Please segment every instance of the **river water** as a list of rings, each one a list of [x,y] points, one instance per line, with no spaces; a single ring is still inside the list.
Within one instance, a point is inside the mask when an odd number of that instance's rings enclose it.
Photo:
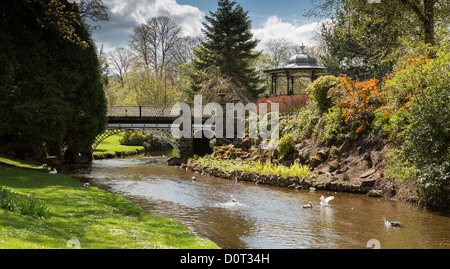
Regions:
[[[164,216],[178,220],[196,234],[216,242],[221,248],[248,249],[268,248],[272,249],[303,248],[337,249],[366,248],[369,241],[374,243],[373,247],[404,249],[450,249],[450,216],[438,212],[422,209],[412,204],[358,194],[340,193],[320,191],[298,190],[239,182],[196,174],[177,167],[167,166],[167,158],[161,152],[150,155],[131,158],[119,158],[107,160],[94,160],[92,164],[67,167],[64,173],[88,181],[97,187],[126,197],[152,214]],[[382,217],[394,221],[399,221],[404,224],[402,228],[385,227]],[[320,198],[322,196],[335,196],[328,207],[320,206]],[[302,208],[310,201],[314,204],[312,208]],[[231,202],[231,194],[237,201]],[[196,180],[191,179],[195,174]]]

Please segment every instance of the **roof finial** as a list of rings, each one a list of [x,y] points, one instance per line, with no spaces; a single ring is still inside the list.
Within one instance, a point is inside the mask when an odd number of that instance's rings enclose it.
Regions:
[[[305,46],[303,45],[303,41],[301,47],[300,45],[301,53],[302,54],[306,53],[304,51]]]

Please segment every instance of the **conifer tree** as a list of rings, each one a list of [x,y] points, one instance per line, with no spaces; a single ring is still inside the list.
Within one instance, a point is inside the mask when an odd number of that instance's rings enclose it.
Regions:
[[[248,17],[247,13],[240,5],[236,5],[236,1],[224,0],[218,0],[218,9],[214,12],[210,11],[210,16],[206,16],[207,23],[203,23],[204,27],[202,30],[205,36],[205,41],[203,41],[199,49],[195,50],[193,56],[193,64],[194,68],[197,72],[193,73],[193,81],[198,82],[193,84],[191,88],[194,92],[199,89],[198,81],[202,80],[197,77],[199,72],[204,72],[210,67],[218,68],[222,75],[231,79],[245,91],[255,98],[261,90],[260,87],[261,82],[253,65],[260,54],[254,50],[258,43],[251,32],[251,22]]]

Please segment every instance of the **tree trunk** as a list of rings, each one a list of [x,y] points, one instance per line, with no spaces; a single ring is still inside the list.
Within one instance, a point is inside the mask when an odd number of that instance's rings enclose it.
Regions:
[[[433,46],[435,45],[434,21],[434,17],[435,13],[434,10],[435,0],[424,0],[424,18],[423,23],[425,43],[429,44]]]

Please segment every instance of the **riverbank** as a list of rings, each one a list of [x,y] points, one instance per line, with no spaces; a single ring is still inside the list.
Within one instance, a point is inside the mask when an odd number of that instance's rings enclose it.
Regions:
[[[58,249],[71,248],[79,242],[79,247],[89,249],[122,248],[132,249],[149,248],[201,248],[219,248],[214,242],[197,236],[177,221],[165,217],[150,215],[142,209],[123,197],[112,194],[94,187],[85,187],[83,183],[73,178],[60,174],[48,174],[48,168],[44,168],[39,164],[30,162],[22,163],[22,161],[0,156],[0,186],[6,187],[9,191],[31,197],[47,206],[48,212],[45,217],[30,216],[1,208],[0,213],[0,248],[9,249],[17,248],[22,249],[45,248]]]
[[[381,140],[370,140],[366,139],[350,143],[345,143],[339,148],[334,148],[319,146],[310,140],[306,140],[296,145],[294,151],[290,155],[280,158],[276,152],[270,151],[259,153],[255,150],[251,151],[247,158],[241,159],[222,159],[208,155],[202,158],[189,160],[186,164],[182,164],[181,167],[188,170],[216,177],[259,184],[264,184],[295,189],[307,189],[364,194],[373,197],[381,197],[403,201],[417,203],[418,199],[415,182],[399,182],[386,179],[384,175],[385,161],[384,156],[393,146]],[[302,177],[285,177],[281,175],[244,172],[245,163],[253,167],[258,159],[264,162],[268,160],[277,165],[283,165],[288,167],[294,164],[307,165],[312,176]]]

